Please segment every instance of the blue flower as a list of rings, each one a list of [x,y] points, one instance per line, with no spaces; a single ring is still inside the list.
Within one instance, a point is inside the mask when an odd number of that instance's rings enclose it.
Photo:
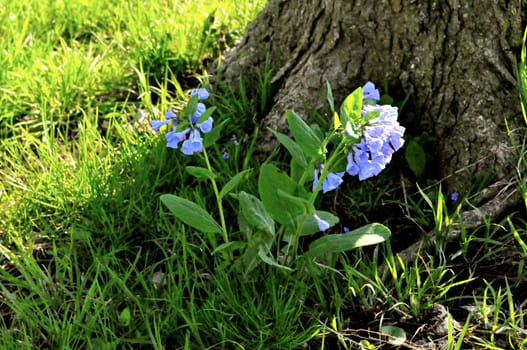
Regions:
[[[212,130],[214,119],[210,116],[205,120],[199,123],[199,120],[207,110],[206,106],[199,101],[196,105],[196,109],[189,118],[188,127],[182,131],[177,131],[178,123],[182,128],[187,126],[187,122],[183,120],[183,126],[178,120],[178,116],[170,108],[165,114],[165,120],[152,120],[151,124],[154,131],[159,131],[165,125],[172,124],[172,130],[166,133],[165,137],[167,141],[167,147],[176,149],[179,148],[179,143],[183,142],[180,149],[183,154],[190,155],[203,151],[203,138],[199,132],[208,133]],[[209,97],[208,91],[203,88],[195,89],[190,92],[190,97],[197,96],[197,100],[203,100]]]
[[[202,103],[198,103],[196,109],[196,110],[192,116],[190,118],[191,123],[195,124],[206,110],[206,106]]]
[[[165,137],[167,141],[167,147],[177,149],[180,142],[185,140],[187,133],[191,130],[187,128],[183,131],[179,132],[176,131],[177,126],[174,126],[172,131],[165,134]]]
[[[208,98],[210,94],[209,93],[205,88],[200,88],[198,89],[193,89],[190,93],[190,97],[197,95],[199,100],[204,100]]]
[[[222,155],[222,158],[226,160],[229,159],[230,156],[228,152],[226,151],[224,151]]]
[[[328,222],[320,218],[317,214],[313,214],[314,217],[321,232],[322,231],[326,231],[330,226]]]
[[[203,133],[207,133],[211,131],[213,126],[213,119],[214,118],[210,117],[201,123],[197,123],[196,125]]]
[[[459,195],[457,191],[454,191],[451,195],[450,197],[452,201],[457,201],[459,197]]]
[[[165,116],[165,120],[152,120],[150,121],[152,129],[157,132],[163,126],[174,122],[175,118],[177,118],[177,115],[170,109],[163,115]]]
[[[169,109],[164,115],[166,119],[172,119],[177,118],[177,114],[171,109]]]
[[[190,133],[189,138],[184,141],[181,148],[181,152],[185,154],[186,155],[193,155],[191,154],[202,152],[203,148],[203,139],[199,131],[200,130],[194,129],[190,131]]]
[[[172,121],[170,120],[152,120],[150,121],[152,129],[157,132],[158,131],[159,131],[161,127],[170,123],[172,123]]]
[[[363,87],[363,98],[366,99],[372,99],[378,101],[380,100],[380,95],[379,91],[372,82],[367,82]]]
[[[372,117],[362,131],[362,139],[360,143],[353,146],[352,151],[348,155],[348,163],[346,171],[353,176],[358,175],[361,181],[379,174],[392,159],[392,154],[401,148],[404,143],[403,135],[406,128],[399,125],[397,118],[398,112],[396,107],[386,105],[382,106],[378,105],[363,105],[363,114],[367,117],[368,115]]]
[[[239,146],[239,143],[236,135],[234,133],[231,138],[231,140],[234,144],[235,146]]]
[[[345,172],[340,172],[336,173],[329,173],[322,183],[321,187],[324,194],[325,193],[333,190],[340,186],[343,181],[342,178]],[[312,187],[312,191],[315,191],[317,185],[319,180],[319,174],[324,167],[323,163],[319,169],[315,168],[314,173],[314,181]]]

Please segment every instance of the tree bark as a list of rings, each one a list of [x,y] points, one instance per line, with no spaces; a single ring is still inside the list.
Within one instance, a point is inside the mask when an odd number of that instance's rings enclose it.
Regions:
[[[523,126],[515,75],[526,18],[527,0],[381,0],[377,1],[346,0],[271,0],[250,26],[242,42],[226,56],[220,68],[223,79],[235,87],[241,77],[252,82],[268,60],[273,73],[272,83],[275,87],[274,103],[270,111],[262,120],[264,125],[282,131],[286,131],[285,110],[292,109],[305,115],[312,109],[319,110],[323,107],[325,80],[331,83],[336,102],[340,102],[348,93],[370,80],[381,86],[386,82],[389,94],[397,100],[403,100],[408,93],[409,101],[405,110],[416,114],[410,128],[428,132],[434,137],[441,175],[448,177],[446,185],[452,187],[471,182],[488,169],[494,169],[503,174],[511,170],[505,166],[514,157],[507,128],[517,135]],[[272,145],[272,135],[263,133],[261,145]]]

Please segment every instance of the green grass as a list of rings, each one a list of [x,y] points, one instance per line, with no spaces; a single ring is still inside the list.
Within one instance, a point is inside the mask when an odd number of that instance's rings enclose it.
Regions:
[[[167,108],[179,108],[185,91],[203,79],[204,64],[217,57],[234,36],[242,34],[248,22],[255,17],[266,1],[100,1],[52,2],[24,1],[0,3],[0,42],[6,55],[0,56],[0,290],[0,342],[2,349],[302,349],[307,345],[323,349],[387,346],[395,340],[380,333],[383,326],[392,325],[405,331],[408,344],[445,341],[447,349],[481,348],[524,348],[527,342],[524,305],[526,280],[524,269],[527,258],[527,224],[522,217],[526,208],[518,208],[518,213],[463,234],[457,243],[444,242],[421,255],[417,261],[404,261],[395,253],[408,236],[416,238],[435,228],[442,235],[456,222],[460,210],[470,208],[471,193],[453,204],[437,185],[423,187],[421,192],[405,177],[401,182],[409,191],[403,202],[401,187],[390,180],[390,174],[364,184],[353,183],[336,199],[346,203],[347,226],[382,219],[392,230],[393,242],[343,255],[308,271],[285,272],[262,265],[243,277],[218,254],[212,256],[207,238],[171,217],[158,198],[164,193],[176,193],[205,207],[216,217],[213,193],[206,184],[185,172],[185,165],[203,166],[201,158],[186,157],[165,147],[164,139],[150,130],[147,119],[158,119]],[[258,140],[251,118],[270,107],[270,67],[262,73],[256,98],[247,96],[244,85],[237,91],[227,90],[212,96],[218,122],[229,119],[218,144],[208,150],[213,167],[218,170],[218,183],[223,184],[240,171],[253,169],[240,189],[254,194],[256,186],[254,171],[261,164],[245,152]],[[527,204],[525,143],[518,145],[517,185]],[[225,197],[227,224],[236,221],[236,197]],[[434,333],[436,321],[445,323],[444,334]],[[242,144],[237,148],[229,139],[235,133]],[[449,312],[439,318],[436,309],[443,305]],[[524,53],[523,60],[522,83],[527,73]],[[230,152],[230,159],[222,159],[222,151]],[[283,161],[283,154],[275,154],[275,162]],[[378,213],[383,210],[393,213],[389,218]]]

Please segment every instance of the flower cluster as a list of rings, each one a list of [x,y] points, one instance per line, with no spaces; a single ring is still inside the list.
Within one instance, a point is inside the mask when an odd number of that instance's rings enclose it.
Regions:
[[[404,143],[403,135],[405,130],[397,121],[398,113],[397,107],[376,104],[380,101],[380,95],[379,91],[372,82],[367,82],[363,88],[363,98],[362,115],[366,123],[361,126],[351,125],[348,120],[345,130],[352,138],[359,138],[360,141],[352,146],[347,158],[346,172],[353,176],[357,175],[361,181],[369,178],[378,175],[392,159],[392,154],[401,148]],[[344,172],[338,172],[334,173],[329,173],[323,181],[321,188],[324,193],[336,189],[343,181]],[[319,174],[324,167],[324,163],[318,168],[314,172],[313,192],[316,188],[319,180]]]
[[[351,176],[358,175],[360,181],[379,174],[392,159],[392,154],[401,148],[404,143],[403,134],[406,129],[398,124],[397,117],[398,113],[397,108],[389,105],[363,105],[363,114],[366,116],[371,115],[376,116],[369,120],[367,125],[363,129],[361,141],[352,147],[352,151],[348,155],[348,164],[346,170]]]
[[[153,131],[158,131],[165,125],[171,125],[171,130],[164,135],[167,142],[167,147],[177,149],[181,143],[181,152],[187,155],[202,152],[203,148],[203,139],[200,132],[207,133],[211,131],[213,126],[213,118],[210,116],[204,120],[201,118],[206,111],[206,107],[203,103],[199,102],[194,107],[192,111],[188,112],[189,116],[188,122],[179,123],[179,116],[170,109],[165,114],[165,120],[152,120],[151,124]],[[209,97],[209,92],[204,88],[191,90],[190,97],[200,101],[205,100]]]

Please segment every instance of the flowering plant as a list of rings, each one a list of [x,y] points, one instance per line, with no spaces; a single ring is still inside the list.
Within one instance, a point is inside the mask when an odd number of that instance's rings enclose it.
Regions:
[[[326,193],[336,189],[343,183],[345,175],[357,176],[362,181],[379,174],[391,160],[392,154],[404,145],[404,129],[397,121],[398,108],[387,105],[379,105],[380,93],[373,83],[369,82],[362,88],[358,88],[343,101],[339,114],[335,111],[332,92],[328,83],[327,99],[333,115],[329,131],[322,133],[318,126],[310,126],[292,110],[286,111],[286,119],[293,138],[273,130],[274,135],[291,155],[290,170],[287,174],[272,163],[264,163],[258,170],[258,194],[253,194],[242,191],[233,193],[251,169],[243,170],[225,183],[220,192],[215,173],[210,164],[205,146],[212,143],[202,137],[201,133],[215,142],[218,132],[213,132],[213,107],[207,109],[202,102],[210,96],[206,89],[192,90],[188,104],[179,117],[170,109],[165,115],[166,120],[152,120],[152,128],[157,131],[165,125],[171,125],[171,130],[165,134],[168,148],[179,148],[184,155],[202,154],[207,168],[186,167],[192,175],[210,180],[216,199],[220,224],[206,210],[195,203],[173,194],[162,195],[161,200],[178,219],[207,235],[209,239],[213,253],[221,253],[227,260],[234,260],[247,272],[262,262],[288,270],[297,264],[325,258],[329,255],[372,244],[377,244],[389,238],[390,230],[381,224],[374,223],[352,230],[323,236],[313,241],[307,250],[300,252],[299,245],[301,237],[327,231],[339,222],[339,218],[330,212],[315,209],[316,201],[321,191]],[[226,223],[222,201],[228,193],[238,199],[238,231],[244,234],[244,239],[231,240]],[[222,234],[223,242],[218,243],[217,234]]]

